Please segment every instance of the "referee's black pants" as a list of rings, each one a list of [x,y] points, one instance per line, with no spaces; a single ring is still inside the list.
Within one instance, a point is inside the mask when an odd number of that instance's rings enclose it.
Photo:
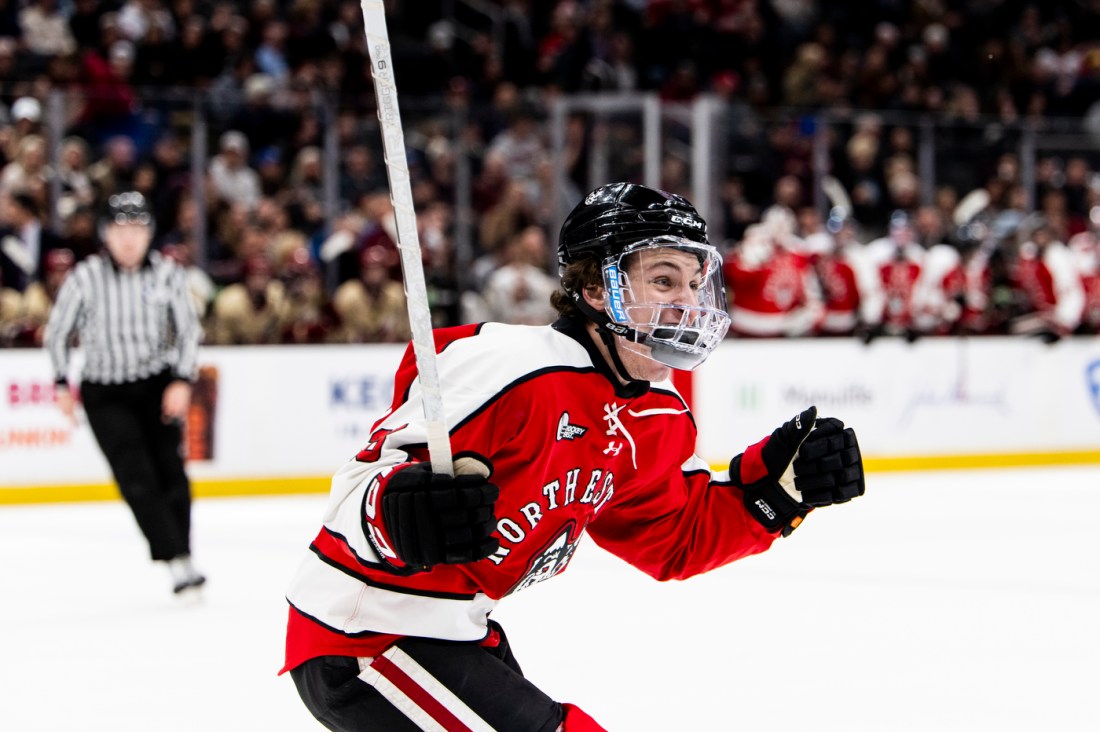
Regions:
[[[110,466],[122,496],[132,511],[138,525],[148,542],[153,560],[166,560],[190,553],[189,541],[191,504],[190,485],[185,471],[182,453],[182,429],[178,422],[165,423],[161,416],[163,393],[173,377],[166,371],[147,379],[121,384],[82,383],[81,398],[93,433]]]

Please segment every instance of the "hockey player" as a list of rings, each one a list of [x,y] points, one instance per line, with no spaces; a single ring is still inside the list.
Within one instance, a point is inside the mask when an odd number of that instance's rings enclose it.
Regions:
[[[876,335],[904,335],[911,341],[920,336],[915,317],[915,294],[919,292],[918,284],[920,280],[925,256],[924,250],[915,239],[915,232],[908,214],[897,210],[891,217],[887,235],[871,241],[866,246],[865,253],[868,260],[878,271],[878,288],[881,294],[876,296],[876,301],[881,303],[881,311],[873,317],[868,330],[864,337],[868,341]]]
[[[836,207],[831,212],[824,232],[817,232],[813,237],[816,243],[811,256],[815,273],[822,289],[824,313],[817,334],[823,336],[849,336],[866,330],[866,325],[881,312],[881,292],[878,281],[878,273],[867,261],[862,243],[857,239],[855,223],[844,208]]]
[[[814,274],[810,256],[801,253],[801,239],[794,235],[793,216],[784,208],[773,206],[765,214],[760,224],[749,226],[742,241],[728,255],[724,264],[724,274],[730,285],[728,307],[733,335],[744,338],[809,336],[817,328],[825,312],[820,287]]]
[[[1094,207],[1089,226],[1086,230],[1073,235],[1068,243],[1077,270],[1080,275],[1084,298],[1084,304],[1081,322],[1076,332],[1082,334],[1100,334],[1100,219],[1096,214],[1100,211]]]
[[[862,464],[854,432],[835,419],[820,418],[812,406],[733,459],[727,471],[713,472],[693,451],[697,433],[687,406],[669,382],[670,368],[691,369],[703,362],[727,332],[720,256],[707,239],[705,223],[685,198],[621,182],[592,191],[565,220],[558,239],[563,288],[552,298],[561,318],[549,326],[471,325],[435,331],[438,366],[456,473],[454,478],[430,472],[419,384],[410,350],[397,371],[392,407],[375,425],[367,446],[336,473],[322,527],[290,587],[286,665],[306,706],[330,730],[386,730],[447,729],[586,732],[603,729],[579,708],[553,700],[524,677],[491,610],[503,597],[563,572],[583,535],[658,580],[683,579],[768,549],[778,537],[789,535],[814,508],[847,501],[865,492]]]
[[[1067,246],[1059,240],[1052,225],[1046,217],[1036,214],[1021,225],[1019,235],[1026,239],[1020,246],[1012,274],[1013,282],[1021,298],[1022,313],[1011,321],[1009,328],[1012,333],[1036,336],[1045,342],[1052,343],[1070,334],[1080,325],[1085,305],[1085,293],[1074,256]]]

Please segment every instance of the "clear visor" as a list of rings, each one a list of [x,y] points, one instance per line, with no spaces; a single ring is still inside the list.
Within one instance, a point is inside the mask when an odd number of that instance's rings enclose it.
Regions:
[[[675,237],[658,237],[636,243],[603,262],[603,272],[607,314],[613,322],[633,329],[637,335],[623,337],[628,349],[674,368],[690,370],[702,363],[724,337],[730,322],[726,307],[720,257],[714,247]]]

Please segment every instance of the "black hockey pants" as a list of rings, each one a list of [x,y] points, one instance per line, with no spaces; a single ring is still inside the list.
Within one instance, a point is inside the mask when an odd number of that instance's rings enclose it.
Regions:
[[[499,625],[493,623],[502,641],[495,649],[472,643],[406,637],[372,661],[340,656],[317,657],[289,671],[307,708],[328,729],[343,732],[416,732],[422,729],[473,730],[477,732],[554,732],[563,721],[563,707],[524,678]]]

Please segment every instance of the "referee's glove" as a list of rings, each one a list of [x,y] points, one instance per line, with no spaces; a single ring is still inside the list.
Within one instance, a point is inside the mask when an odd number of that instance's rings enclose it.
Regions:
[[[818,418],[816,407],[810,407],[774,431],[770,437],[734,458],[730,465],[731,479],[744,490],[744,503],[748,513],[769,531],[788,536],[814,508],[848,501],[865,493],[865,481],[861,455],[854,431],[835,418]]]

